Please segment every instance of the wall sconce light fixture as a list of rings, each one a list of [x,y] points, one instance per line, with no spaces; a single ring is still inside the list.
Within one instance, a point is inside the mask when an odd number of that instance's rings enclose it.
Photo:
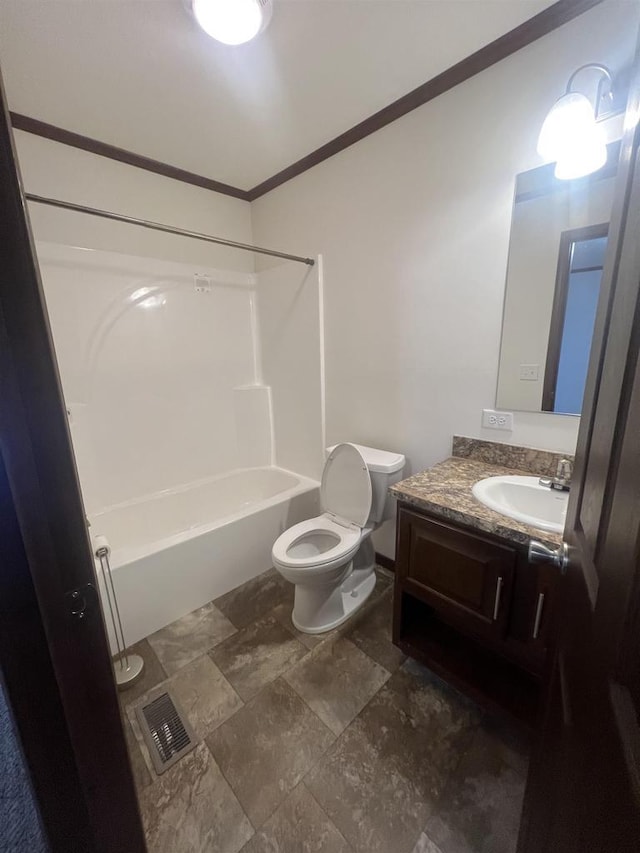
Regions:
[[[570,76],[565,93],[552,107],[545,119],[539,136],[537,148],[538,152],[545,160],[556,161],[555,176],[560,179],[572,179],[582,177],[598,170],[607,162],[607,152],[604,133],[596,121],[611,103],[613,98],[613,79],[610,71],[603,64],[589,63],[580,67]],[[577,75],[588,70],[600,74],[594,106],[586,95],[572,90]]]

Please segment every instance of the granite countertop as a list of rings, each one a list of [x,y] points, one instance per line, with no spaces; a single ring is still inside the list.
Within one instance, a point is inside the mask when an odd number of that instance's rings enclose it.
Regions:
[[[479,480],[493,476],[518,474],[531,477],[532,472],[489,463],[478,459],[454,456],[425,471],[416,474],[390,487],[391,494],[399,500],[427,511],[432,515],[483,531],[512,542],[526,545],[532,537],[551,547],[557,547],[562,541],[561,534],[546,532],[509,518],[486,507],[473,496],[470,488]]]

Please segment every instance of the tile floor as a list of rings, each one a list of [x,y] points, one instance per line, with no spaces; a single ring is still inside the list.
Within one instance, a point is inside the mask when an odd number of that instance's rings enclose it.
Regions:
[[[392,578],[381,570],[372,600],[349,624],[320,638],[299,633],[290,622],[293,588],[272,570],[165,628],[137,645],[146,662],[146,675],[132,690],[122,694],[123,717],[150,853],[462,853],[511,853],[515,848],[527,763],[527,748],[515,732],[485,716],[474,705],[394,647],[391,641]],[[170,685],[198,737],[198,746],[162,775],[156,776],[137,723],[134,708]]]

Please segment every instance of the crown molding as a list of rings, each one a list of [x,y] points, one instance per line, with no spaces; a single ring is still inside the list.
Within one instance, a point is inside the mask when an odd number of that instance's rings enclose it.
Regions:
[[[253,201],[365,138],[483,71],[600,4],[604,0],[559,0],[538,14],[449,68],[304,157],[252,188],[244,190],[79,134],[18,113],[10,112],[13,127],[42,137],[199,187],[249,202]]]
[[[10,112],[12,127],[44,138],[139,168],[192,185],[246,201],[250,200],[248,191],[188,171],[68,130],[49,124],[43,121],[14,112]]]
[[[477,51],[361,122],[311,153],[249,190],[249,200],[253,201],[370,135],[511,55],[602,2],[602,0],[560,0],[522,24]]]

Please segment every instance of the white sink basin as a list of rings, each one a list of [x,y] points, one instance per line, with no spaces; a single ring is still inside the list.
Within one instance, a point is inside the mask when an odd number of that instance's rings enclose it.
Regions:
[[[538,477],[531,476],[507,475],[486,478],[474,484],[472,492],[476,499],[491,509],[516,520],[548,532],[562,533],[564,528],[568,498],[568,492],[559,491],[540,485]]]

